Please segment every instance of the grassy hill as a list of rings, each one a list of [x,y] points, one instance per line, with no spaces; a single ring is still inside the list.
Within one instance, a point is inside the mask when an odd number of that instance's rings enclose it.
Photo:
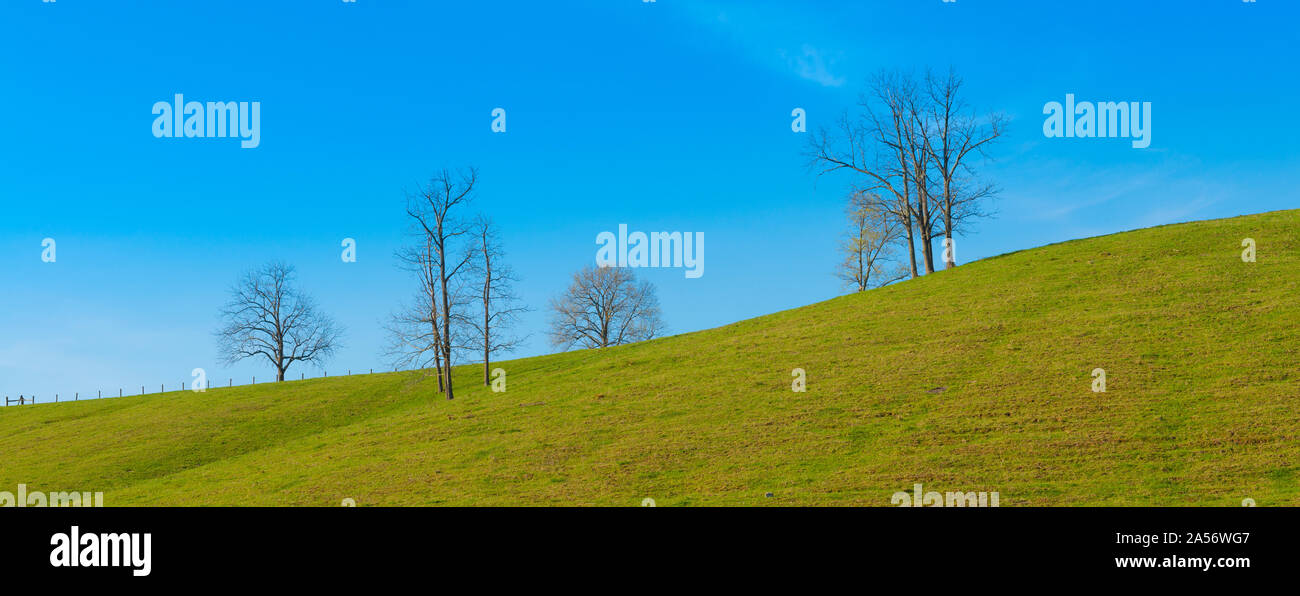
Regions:
[[[377,374],[92,401],[0,408],[0,490],[99,490],[109,505],[337,505],[346,497],[364,505],[484,504],[637,505],[647,496],[664,505],[890,505],[890,495],[918,483],[937,491],[999,491],[1001,505],[1230,505],[1251,497],[1261,506],[1300,503],[1300,210],[1155,228],[1053,245],[992,258],[903,283],[713,329],[629,346],[508,361],[508,392],[492,393],[481,385],[481,368],[458,368],[458,399],[450,403],[433,394],[437,382],[416,373]],[[1258,242],[1258,263],[1242,263],[1240,242],[1248,236]],[[807,392],[790,391],[793,368],[807,370]],[[1108,392],[1091,392],[1093,368],[1105,368]]]

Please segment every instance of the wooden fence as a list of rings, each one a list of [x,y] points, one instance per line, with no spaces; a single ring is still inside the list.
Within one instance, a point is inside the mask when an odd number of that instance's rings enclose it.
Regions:
[[[17,398],[11,398],[5,395],[5,407],[9,406],[13,404],[20,405],[32,404],[36,403],[36,396],[29,396],[21,395]],[[147,395],[146,386],[141,386],[139,395]],[[181,382],[179,386],[180,391],[186,390],[186,382]],[[166,393],[165,384],[160,384],[160,389],[159,393]],[[228,378],[228,387],[233,387],[233,377]],[[119,388],[119,397],[125,397],[123,388]],[[97,392],[96,398],[103,398],[102,389]],[[57,392],[54,396],[53,402],[61,401]],[[325,369],[321,378],[328,378],[328,371]],[[256,377],[252,375],[250,384],[256,384]],[[79,401],[79,392],[74,394],[74,401]],[[305,373],[300,373],[300,380],[305,380]],[[347,377],[352,374],[350,369],[347,369]],[[213,385],[209,382],[207,388],[213,388]],[[374,373],[374,369],[369,369],[370,374]]]

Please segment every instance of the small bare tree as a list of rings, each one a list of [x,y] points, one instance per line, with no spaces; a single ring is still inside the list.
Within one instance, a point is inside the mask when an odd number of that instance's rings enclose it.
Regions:
[[[664,333],[665,329],[653,284],[637,280],[630,268],[588,266],[573,275],[572,283],[563,295],[551,301],[550,343],[554,346],[566,350],[578,345],[587,348],[599,348],[651,339]]]
[[[901,237],[900,224],[881,207],[881,200],[877,195],[855,191],[846,210],[850,226],[847,236],[841,248],[844,258],[837,274],[845,283],[859,292],[889,284],[904,278],[908,275],[908,270],[894,259],[894,251]],[[898,266],[886,269],[892,263]]]
[[[517,280],[512,271],[504,262],[504,255],[494,224],[487,217],[480,217],[474,228],[476,268],[479,277],[476,286],[480,290],[481,316],[467,317],[467,323],[474,331],[473,336],[482,352],[483,357],[484,385],[490,385],[491,358],[494,354],[512,352],[523,340],[508,333],[517,319],[527,308],[518,304],[518,296],[514,293],[513,285]]]
[[[386,353],[392,358],[396,368],[412,367],[422,369],[434,368],[438,379],[440,393],[445,392],[444,379],[442,372],[442,336],[440,332],[439,299],[439,283],[432,254],[431,241],[421,233],[424,245],[405,248],[399,251],[397,256],[403,268],[414,273],[419,281],[419,287],[412,303],[393,315],[387,326],[392,341]]]
[[[317,310],[314,300],[294,288],[294,267],[273,261],[257,270],[248,273],[231,288],[232,298],[222,311],[223,327],[217,332],[219,352],[224,362],[230,364],[252,357],[263,356],[276,368],[276,381],[283,381],[287,370],[295,362],[320,363],[328,359],[340,345],[341,331],[329,317]]]

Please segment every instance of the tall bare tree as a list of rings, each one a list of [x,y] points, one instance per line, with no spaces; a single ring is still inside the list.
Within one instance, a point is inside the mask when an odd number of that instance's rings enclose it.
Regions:
[[[294,287],[294,267],[278,262],[273,262],[245,274],[231,289],[232,298],[221,313],[224,324],[217,333],[219,353],[225,363],[232,364],[247,358],[264,357],[276,368],[276,381],[283,381],[287,370],[295,361],[318,364],[329,358],[339,346],[342,332],[328,316],[318,311],[314,300]]]
[[[654,287],[647,281],[638,281],[630,268],[588,266],[574,274],[571,284],[564,294],[551,301],[550,343],[563,350],[578,345],[587,348],[599,348],[651,339],[662,334],[665,329]]]
[[[849,204],[846,210],[850,226],[847,237],[841,247],[844,257],[837,275],[847,284],[859,292],[898,281],[908,275],[906,268],[894,260],[894,250],[901,237],[901,225],[888,213],[882,209],[879,197],[873,194],[856,192],[851,195]],[[897,268],[887,267],[892,263],[897,264]]]
[[[453,313],[454,300],[452,295],[465,287],[461,275],[472,267],[473,253],[470,225],[460,216],[460,212],[472,199],[477,177],[477,169],[469,168],[455,173],[444,169],[427,184],[408,197],[407,214],[415,222],[417,231],[423,238],[437,291],[435,317],[440,319],[437,331],[441,334],[438,351],[441,358],[441,373],[445,395],[448,400],[455,399],[451,375],[452,353],[456,346],[453,342],[453,321],[458,321]]]
[[[482,309],[480,316],[468,317],[467,322],[472,329],[483,355],[484,385],[490,385],[491,358],[495,354],[512,352],[523,339],[509,334],[512,326],[527,308],[518,304],[518,297],[514,292],[513,285],[517,280],[511,269],[504,261],[504,255],[495,226],[489,218],[480,217],[474,227],[477,286]]]
[[[981,208],[981,203],[996,192],[993,186],[962,182],[962,178],[973,178],[975,173],[968,160],[971,155],[985,155],[985,148],[1001,136],[1005,126],[1005,117],[996,113],[988,115],[983,122],[975,118],[959,95],[963,82],[952,68],[942,78],[927,73],[927,87],[930,110],[930,118],[933,123],[933,139],[929,144],[929,150],[941,185],[936,202],[942,221],[942,232],[947,245],[951,245],[954,234],[966,220],[986,214]],[[953,251],[945,251],[945,268],[953,268],[956,264]]]
[[[905,120],[901,127],[900,139],[905,152],[906,170],[916,194],[915,205],[915,222],[919,238],[925,274],[934,273],[933,238],[937,219],[929,173],[931,165],[930,136],[931,122],[924,102],[910,76],[898,75],[893,90],[902,106]]]
[[[923,190],[918,189],[913,165],[917,139],[914,110],[916,93],[915,84],[909,76],[895,71],[883,71],[874,77],[869,93],[862,96],[859,102],[862,113],[854,118],[844,113],[833,133],[823,129],[812,135],[807,153],[810,167],[817,170],[819,176],[840,170],[846,170],[863,175],[863,181],[855,183],[856,192],[886,191],[891,200],[882,202],[881,207],[899,223],[907,244],[909,271],[913,278],[918,276],[916,257],[917,232],[923,215],[929,215],[924,207]]]

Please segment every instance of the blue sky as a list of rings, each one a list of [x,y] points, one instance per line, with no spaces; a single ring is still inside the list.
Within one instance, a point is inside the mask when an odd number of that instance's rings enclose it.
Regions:
[[[738,2],[607,0],[596,2],[443,3],[385,0],[274,2],[153,2],[5,0],[0,15],[0,394],[50,396],[176,386],[201,366],[215,384],[274,376],[265,363],[220,366],[212,333],[228,287],[243,270],[276,258],[297,265],[301,286],[348,329],[345,347],[328,366],[330,374],[384,367],[382,322],[414,289],[391,255],[405,240],[404,195],[443,166],[477,165],[482,181],[476,208],[498,221],[529,312],[520,330],[533,336],[518,355],[544,354],[545,303],[567,285],[571,272],[594,261],[596,234],[618,228],[705,232],[706,275],[687,280],[679,269],[639,270],[658,286],[665,318],[674,332],[698,330],[830,298],[845,291],[834,277],[847,176],[816,177],[804,167],[805,135],[790,131],[791,109],[805,108],[810,129],[826,124],[855,103],[867,76],[882,68],[957,68],[971,105],[1008,114],[1011,126],[982,173],[1002,188],[997,213],[957,241],[960,262],[1063,240],[1167,223],[1297,207],[1294,182],[1300,169],[1297,3],[1282,0],[1070,3],[918,0],[878,2]],[[1082,100],[1152,102],[1151,148],[1132,149],[1127,140],[1044,138],[1042,106],[1071,92]],[[229,139],[154,138],[152,106],[178,93],[196,101],[261,101],[261,145],[248,150]],[[507,133],[492,134],[490,111],[507,109]],[[358,262],[342,263],[340,241],[356,238]],[[57,240],[57,262],[41,262],[41,240]]]

